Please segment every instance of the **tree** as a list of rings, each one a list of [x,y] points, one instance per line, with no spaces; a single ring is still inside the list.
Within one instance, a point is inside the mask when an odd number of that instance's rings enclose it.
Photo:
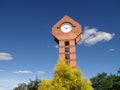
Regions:
[[[120,67],[118,71],[117,70],[117,75],[120,75]]]
[[[108,84],[109,84],[111,83],[108,83],[107,78],[107,73],[103,72],[103,73],[100,74],[100,73],[95,77],[92,78],[91,81],[93,84],[94,90],[108,90]]]
[[[38,89],[39,90],[92,90],[91,84],[89,80],[83,77],[82,72],[77,68],[72,69],[71,67],[62,60],[59,60],[59,61],[54,70],[54,74],[52,80],[42,80],[40,85]]]
[[[37,90],[39,86],[40,82],[40,81],[36,76],[36,79],[34,80],[29,80],[31,81],[27,84],[24,83],[18,84],[19,85],[12,90]]]
[[[12,90],[27,90],[27,84],[23,83],[22,84],[18,84],[18,87],[17,87]]]
[[[91,79],[92,84],[93,83],[92,87],[93,85],[94,90],[120,90],[120,76],[115,75],[111,74],[112,75],[107,75],[107,73],[103,72],[104,73],[100,73],[96,76],[92,78]]]
[[[30,82],[28,84],[28,90],[37,90],[40,83],[40,80],[36,77],[37,78],[33,81],[34,80],[30,80]]]
[[[120,90],[120,76],[114,75],[109,75],[111,76],[107,76],[109,77],[107,78],[110,83],[111,81],[111,87],[109,87],[113,90]]]

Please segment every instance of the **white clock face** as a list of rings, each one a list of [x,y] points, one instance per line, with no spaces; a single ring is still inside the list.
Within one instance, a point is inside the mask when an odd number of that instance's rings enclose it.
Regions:
[[[63,23],[60,28],[61,28],[61,31],[65,33],[67,33],[71,31],[72,29],[72,25],[69,23]]]

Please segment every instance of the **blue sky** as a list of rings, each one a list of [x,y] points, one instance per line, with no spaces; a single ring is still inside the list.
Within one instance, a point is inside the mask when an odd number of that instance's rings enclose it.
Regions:
[[[29,78],[34,80],[37,75],[40,79],[44,78],[48,78],[47,79],[52,77],[53,69],[58,60],[58,48],[56,48],[56,43],[53,38],[51,34],[51,27],[55,24],[66,14],[78,22],[82,25],[82,41],[76,46],[77,52],[77,65],[82,71],[85,77],[90,78],[94,76],[98,73],[105,72],[115,74],[120,66],[120,9],[120,0],[1,0],[0,3],[0,90],[12,90],[18,83],[29,82]]]

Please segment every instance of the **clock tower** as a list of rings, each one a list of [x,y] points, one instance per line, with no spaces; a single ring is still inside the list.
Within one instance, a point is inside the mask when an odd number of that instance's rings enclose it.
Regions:
[[[81,40],[81,36],[82,30],[81,25],[71,18],[68,16],[66,15],[52,27],[52,34],[56,42],[58,43],[59,47],[59,60],[65,60],[66,63],[71,65],[72,68],[75,68],[76,66],[76,49],[75,45]]]

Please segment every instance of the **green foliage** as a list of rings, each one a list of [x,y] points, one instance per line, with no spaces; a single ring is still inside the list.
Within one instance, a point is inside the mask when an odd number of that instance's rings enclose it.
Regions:
[[[40,82],[41,81],[37,78],[33,81],[34,80],[30,80],[30,82],[28,84],[28,90],[37,90],[39,86]]]
[[[120,90],[120,76],[113,75],[111,74],[112,75],[107,75],[107,73],[103,72],[104,73],[100,73],[96,76],[92,78],[91,77],[91,81],[93,84],[94,90]]]
[[[18,84],[18,87],[17,87],[12,90],[27,90],[27,84],[23,83],[22,84]]]
[[[33,80],[29,80],[31,81],[27,84],[23,83],[18,85],[18,87],[16,87],[12,90],[37,90],[40,83],[40,81],[37,77],[33,82]]]
[[[40,85],[38,89],[39,90],[92,90],[91,83],[88,81],[90,80],[88,80],[82,76],[82,72],[78,69],[77,68],[73,69],[63,61],[61,60],[60,59],[54,70],[54,74],[52,80],[42,80]]]

